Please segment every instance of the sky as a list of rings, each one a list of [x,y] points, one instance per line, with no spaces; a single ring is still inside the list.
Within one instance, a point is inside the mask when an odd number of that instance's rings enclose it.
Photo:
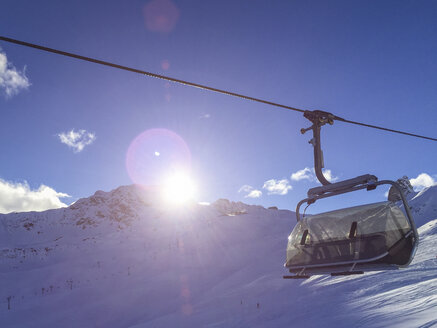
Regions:
[[[435,137],[437,124],[437,3],[433,1],[193,1],[159,0],[106,1],[3,0],[0,12],[0,35],[240,93],[307,110],[325,110],[344,118]],[[137,183],[158,186],[171,174],[187,171],[197,188],[196,201],[212,202],[220,198],[294,210],[297,202],[306,196],[307,189],[318,185],[313,173],[313,154],[309,133],[302,136],[299,129],[310,126],[302,114],[47,53],[0,41],[0,153],[0,212],[39,210],[67,205],[98,190],[108,191],[122,185]],[[327,174],[334,182],[368,173],[393,181],[407,174],[417,190],[437,182],[437,143],[337,122],[322,129],[322,144]],[[374,191],[339,197],[319,205],[320,210],[357,203],[383,200],[388,188],[382,187]]]

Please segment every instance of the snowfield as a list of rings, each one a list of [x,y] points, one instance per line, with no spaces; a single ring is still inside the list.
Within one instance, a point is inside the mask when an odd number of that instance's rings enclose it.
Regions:
[[[287,237],[295,223],[295,214],[290,211],[272,209],[220,200],[208,206],[196,204],[177,210],[158,206],[152,194],[133,186],[124,186],[110,192],[99,191],[89,198],[81,199],[69,207],[41,212],[15,213],[0,216],[0,327],[306,327],[437,327],[437,185],[410,197],[413,215],[419,228],[421,240],[415,259],[408,268],[398,270],[345,277],[314,276],[307,280],[285,280],[281,277],[288,272],[283,267]]]

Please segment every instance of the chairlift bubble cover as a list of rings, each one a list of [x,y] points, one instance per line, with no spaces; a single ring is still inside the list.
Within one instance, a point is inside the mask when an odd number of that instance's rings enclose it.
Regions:
[[[407,265],[411,260],[415,242],[412,232],[412,228],[403,211],[394,202],[381,202],[328,212],[302,218],[294,228],[288,239],[286,267],[293,271],[303,268],[326,267],[333,267],[351,264],[381,264],[401,266]]]

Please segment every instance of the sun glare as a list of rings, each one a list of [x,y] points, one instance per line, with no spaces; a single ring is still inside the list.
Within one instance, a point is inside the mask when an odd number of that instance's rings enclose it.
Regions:
[[[168,177],[163,186],[163,197],[165,202],[170,204],[179,205],[184,204],[195,199],[196,188],[194,183],[190,176],[184,173],[177,173]]]

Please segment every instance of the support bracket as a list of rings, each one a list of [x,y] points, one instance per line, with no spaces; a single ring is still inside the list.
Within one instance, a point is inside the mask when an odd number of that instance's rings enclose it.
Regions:
[[[300,129],[302,134],[303,134],[310,130],[314,131],[313,132],[313,138],[308,142],[313,145],[314,151],[314,168],[316,176],[322,185],[327,185],[332,184],[324,177],[322,170],[324,167],[323,153],[321,147],[320,133],[322,125],[328,124],[333,125],[336,116],[330,113],[322,111],[317,110],[313,111],[305,111],[303,116],[312,122],[312,126],[305,128]]]

